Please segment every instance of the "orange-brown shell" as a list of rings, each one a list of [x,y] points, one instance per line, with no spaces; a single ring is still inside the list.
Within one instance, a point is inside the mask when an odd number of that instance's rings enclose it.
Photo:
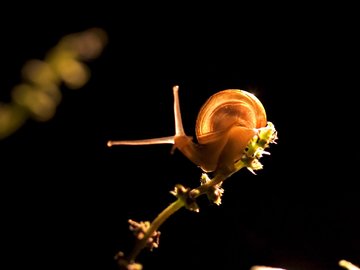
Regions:
[[[239,126],[251,129],[265,127],[267,122],[265,109],[262,104],[256,96],[246,91],[234,89],[227,89],[219,92],[210,97],[202,107],[200,110],[196,123],[196,134],[199,144],[207,144],[212,139],[214,134],[227,130],[233,126]]]

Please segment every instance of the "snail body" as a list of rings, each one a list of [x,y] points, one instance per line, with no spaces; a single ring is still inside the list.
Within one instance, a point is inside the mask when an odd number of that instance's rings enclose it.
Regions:
[[[178,93],[178,86],[173,86],[174,102],[175,130],[174,136],[151,139],[123,141],[109,141],[107,146],[120,145],[138,145],[161,144],[167,143],[174,145],[173,150],[177,148],[191,161],[198,166],[205,172],[213,172],[216,174],[229,175],[236,171],[234,165],[241,157],[251,139],[257,134],[259,130],[267,125],[266,113],[264,107],[257,97],[247,91],[235,89],[229,89],[218,92],[210,97],[201,108],[197,117],[195,130],[197,142],[185,134],[182,123]]]

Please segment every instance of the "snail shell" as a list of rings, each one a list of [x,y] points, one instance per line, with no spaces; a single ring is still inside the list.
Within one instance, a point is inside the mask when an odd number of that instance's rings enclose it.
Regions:
[[[200,110],[196,123],[196,136],[200,144],[206,144],[209,140],[209,135],[226,130],[232,126],[241,126],[249,128],[258,128],[266,126],[266,114],[263,106],[256,96],[246,91],[233,89],[229,89],[218,92],[209,98]]]
[[[239,160],[251,138],[256,134],[258,128],[265,127],[267,123],[265,110],[262,104],[257,97],[246,91],[234,89],[227,89],[219,92],[210,97],[201,108],[198,115],[195,128],[198,145],[192,145],[188,143],[188,150],[183,147],[178,147],[187,157],[200,167],[203,171],[208,172],[221,170],[224,175],[232,172],[234,163]]]

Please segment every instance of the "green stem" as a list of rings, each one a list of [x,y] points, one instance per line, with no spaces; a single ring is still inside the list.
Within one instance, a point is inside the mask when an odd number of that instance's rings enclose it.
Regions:
[[[136,258],[144,247],[146,246],[148,240],[159,227],[173,214],[177,211],[184,206],[184,202],[182,200],[178,199],[166,208],[154,219],[146,233],[142,239],[138,240],[134,248],[130,254],[128,261],[130,262],[134,262]],[[207,193],[210,188],[224,181],[227,177],[221,174],[216,174],[212,180],[207,183],[203,184],[198,187],[191,190],[189,195],[194,199],[198,197],[203,194]],[[239,166],[238,170],[241,168]]]
[[[233,174],[243,168],[247,166],[240,160],[234,164],[234,168],[231,173],[223,173],[219,172],[208,182],[199,186],[199,187],[192,189],[190,193],[190,196],[194,199],[198,197],[203,194],[207,193],[211,187],[213,187],[221,183],[231,176]]]
[[[154,219],[146,233],[142,239],[138,241],[137,242],[129,257],[129,262],[134,262],[136,258],[140,252],[146,245],[148,240],[152,235],[161,225],[163,223],[173,214],[185,205],[183,203],[182,201],[178,199],[166,208]]]
[[[213,179],[210,181],[206,183],[201,185],[198,187],[191,190],[190,195],[191,197],[195,199],[196,198],[203,194],[205,194],[209,189],[209,188],[214,186],[220,183],[226,179],[226,177],[224,177],[221,175],[215,175]]]

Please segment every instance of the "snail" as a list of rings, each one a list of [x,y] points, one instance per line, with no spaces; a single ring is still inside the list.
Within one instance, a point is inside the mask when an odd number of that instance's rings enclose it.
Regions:
[[[197,142],[194,142],[192,137],[186,135],[182,123],[178,91],[179,87],[173,86],[174,104],[175,130],[175,136],[164,137],[151,139],[139,140],[108,141],[107,145],[110,147],[114,145],[139,145],[162,144],[173,144],[173,150],[178,149],[191,161],[205,172],[212,172],[216,175],[220,174],[226,177],[237,171],[235,163],[240,160],[250,141],[263,128],[267,127],[267,119],[265,110],[259,99],[254,95],[244,90],[232,89],[223,90],[212,95],[201,108],[197,117],[195,130]]]

